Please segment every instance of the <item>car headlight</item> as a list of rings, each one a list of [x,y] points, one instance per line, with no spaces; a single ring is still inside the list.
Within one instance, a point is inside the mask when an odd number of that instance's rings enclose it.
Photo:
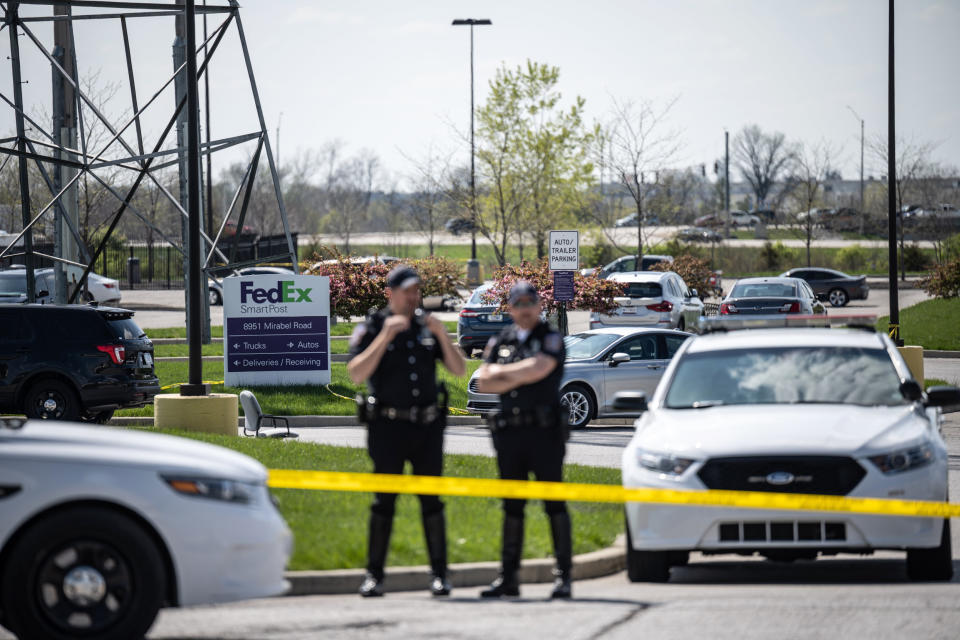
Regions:
[[[177,493],[188,496],[211,499],[240,504],[248,504],[254,501],[260,485],[233,480],[195,477],[173,476],[162,476],[165,482]]]
[[[637,449],[637,460],[640,466],[649,470],[670,475],[679,475],[685,472],[696,460],[678,457],[668,454],[661,454]]]
[[[897,450],[886,454],[868,457],[870,461],[884,474],[894,474],[923,467],[933,462],[935,455],[933,448],[928,443],[919,446]]]

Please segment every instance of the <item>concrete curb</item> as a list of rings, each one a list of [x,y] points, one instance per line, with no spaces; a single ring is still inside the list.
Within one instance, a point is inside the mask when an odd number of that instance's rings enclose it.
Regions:
[[[923,353],[924,358],[960,359],[960,351],[952,350],[927,350],[925,349]]]
[[[347,594],[356,592],[366,573],[362,568],[324,571],[288,571],[284,577],[292,584],[287,596]],[[573,580],[583,580],[615,574],[625,569],[625,536],[621,534],[610,547],[573,557]],[[500,567],[499,561],[454,564],[449,567],[449,579],[455,588],[477,587],[487,585],[497,577]],[[387,567],[384,587],[387,592],[396,592],[428,589],[431,569],[426,565],[410,567]],[[547,583],[553,580],[554,561],[551,557],[523,561],[520,573],[520,583]]]
[[[361,426],[355,415],[333,416],[323,416],[307,415],[305,416],[288,416],[291,429],[301,429],[343,427],[352,427]],[[112,418],[109,424],[116,426],[153,426],[153,417],[146,416],[142,417],[125,417],[121,416]],[[470,416],[448,416],[447,426],[472,426],[485,429],[486,425],[480,416],[468,415]],[[591,427],[627,427],[633,424],[634,418],[609,418],[595,420],[590,423]],[[244,417],[240,416],[238,425],[243,426]]]

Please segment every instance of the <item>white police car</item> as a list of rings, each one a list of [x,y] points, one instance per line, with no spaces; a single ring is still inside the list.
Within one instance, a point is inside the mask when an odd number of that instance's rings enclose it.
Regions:
[[[252,458],[220,447],[171,436],[62,423],[0,419],[0,623],[22,638],[124,640],[143,637],[161,606],[181,606],[222,602],[280,594],[287,589],[284,572],[293,540],[265,485],[266,469]]]
[[[960,404],[960,390],[948,386],[923,392],[888,336],[861,329],[773,328],[710,333],[687,340],[673,359],[649,404],[640,394],[618,399],[619,408],[648,404],[622,457],[624,487],[698,490],[717,489],[943,501],[948,499],[948,456],[941,434],[941,406]],[[908,575],[913,579],[944,580],[952,576],[949,519],[921,518],[632,503],[626,506],[628,541],[628,576],[631,581],[666,581],[671,567],[686,564],[688,552],[758,554],[772,560],[792,560],[846,552],[864,554],[881,549],[906,551]]]

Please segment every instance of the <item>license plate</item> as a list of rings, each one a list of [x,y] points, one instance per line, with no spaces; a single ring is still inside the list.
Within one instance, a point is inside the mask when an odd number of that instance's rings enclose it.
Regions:
[[[635,315],[636,313],[636,308],[634,307],[623,307],[622,310],[622,314],[625,315]]]
[[[144,366],[153,366],[153,359],[151,354],[145,352],[141,354],[141,359]]]
[[[487,321],[490,322],[501,322],[503,318],[502,314],[490,314],[488,315],[487,316]]]

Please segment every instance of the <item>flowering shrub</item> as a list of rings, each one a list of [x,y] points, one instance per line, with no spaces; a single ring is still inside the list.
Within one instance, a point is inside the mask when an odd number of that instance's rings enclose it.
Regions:
[[[946,263],[942,265],[937,265],[929,275],[921,281],[920,286],[929,294],[938,298],[953,298],[960,297],[960,258],[958,258]]]
[[[498,304],[501,309],[505,308],[507,296],[511,287],[519,280],[527,280],[536,288],[548,313],[555,313],[561,304],[554,300],[553,278],[546,261],[535,263],[525,261],[518,265],[505,265],[495,272],[492,286],[483,297],[491,304]],[[574,300],[568,303],[568,309],[578,309],[601,313],[608,313],[617,307],[613,297],[623,295],[623,285],[610,280],[602,279],[595,276],[584,277],[578,272],[574,274]]]
[[[467,286],[461,281],[462,266],[443,256],[430,256],[414,260],[406,260],[418,273],[422,281],[421,287],[422,295],[428,296],[459,297],[458,289]]]
[[[704,293],[708,284],[708,280],[714,274],[706,260],[686,254],[677,256],[672,263],[668,262],[659,262],[650,267],[650,271],[673,271],[679,275],[690,289],[697,289],[699,293]]]

